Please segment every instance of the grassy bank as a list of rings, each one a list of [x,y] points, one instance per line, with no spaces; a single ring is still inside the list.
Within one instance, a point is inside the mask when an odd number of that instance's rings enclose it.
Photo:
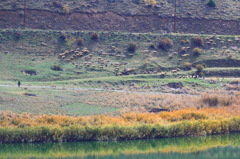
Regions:
[[[149,139],[156,138],[186,136],[206,135],[215,134],[221,134],[235,132],[240,132],[240,118],[239,114],[230,114],[223,108],[216,109],[211,109],[196,110],[184,110],[172,112],[164,112],[157,114],[148,113],[142,114],[124,114],[121,116],[115,117],[100,115],[101,116],[74,117],[55,115],[46,115],[34,116],[30,114],[14,114],[5,112],[1,113],[0,128],[0,141],[3,143],[17,143],[46,142],[56,142],[87,141],[122,140]]]

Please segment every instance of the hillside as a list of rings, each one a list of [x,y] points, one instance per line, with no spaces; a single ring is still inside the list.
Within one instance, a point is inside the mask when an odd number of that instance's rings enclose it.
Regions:
[[[40,1],[34,0],[24,1],[4,0],[0,2],[0,40],[1,80],[46,81],[76,79],[80,79],[101,76],[115,76],[127,74],[163,74],[163,77],[175,77],[190,76],[196,74],[196,69],[197,64],[202,64],[204,76],[233,77],[239,77],[240,54],[239,41],[240,43],[238,20],[240,14],[238,7],[240,2],[232,0],[224,1],[216,0],[216,7],[207,6],[208,0],[179,0],[175,1],[167,0],[159,0],[156,5],[150,6],[146,4],[143,0],[78,0],[59,1],[47,0]]]
[[[134,69],[129,74],[140,74],[159,73],[165,71],[169,72],[178,68],[182,69],[182,74],[189,75],[194,73],[196,64],[203,64],[206,68],[207,72],[205,72],[206,76],[232,76],[237,77],[239,73],[238,66],[240,65],[239,42],[239,37],[235,36],[204,35],[200,37],[196,35],[170,34],[142,34],[101,32],[95,33],[99,38],[93,39],[94,32],[86,32],[70,31],[66,32],[33,30],[2,30],[0,33],[0,41],[1,53],[0,57],[1,63],[1,80],[17,80],[17,79],[34,81],[63,80],[77,78],[85,78],[101,76],[115,76],[119,73],[123,73],[127,69]],[[171,47],[165,49],[160,46],[158,39],[171,39],[172,43]],[[194,43],[194,37],[204,41],[201,45]],[[192,63],[192,67],[186,67],[184,63]],[[131,44],[135,46],[134,50],[128,50]],[[167,73],[170,75],[175,73]],[[57,67],[54,70],[53,66]]]
[[[224,1],[220,0],[216,0],[216,7],[211,7],[207,6],[208,0],[177,0],[175,5],[175,0],[157,0],[157,4],[153,7],[146,5],[143,0],[72,0],[64,1],[44,0],[40,1],[34,0],[28,0],[26,4],[22,1],[8,0],[3,0],[0,4],[0,28],[24,28],[35,29],[70,30],[108,31],[133,32],[147,32],[164,33],[168,32],[191,33],[199,33],[210,34],[214,33],[221,34],[239,34],[239,1],[231,0]]]

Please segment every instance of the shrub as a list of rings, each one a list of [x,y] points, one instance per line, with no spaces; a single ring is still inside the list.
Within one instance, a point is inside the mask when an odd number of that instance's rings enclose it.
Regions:
[[[209,7],[216,7],[216,4],[214,0],[209,0],[207,4]]]
[[[193,49],[193,51],[194,55],[198,56],[202,53],[202,49],[201,49],[197,47]]]
[[[166,51],[172,47],[173,45],[173,41],[171,39],[167,38],[168,39],[159,39],[158,42],[158,47]]]
[[[35,69],[29,68],[30,69],[26,69],[23,71],[27,74],[32,75],[37,75],[37,71]]]
[[[15,37],[14,37],[16,41],[20,40],[21,36],[21,33],[15,33]]]
[[[136,51],[136,47],[137,47],[136,43],[132,42],[131,42],[128,44],[127,51],[131,52],[135,52]]]
[[[189,62],[185,62],[184,65],[186,69],[191,70],[192,66],[192,63]]]
[[[91,35],[91,39],[94,40],[98,40],[99,38],[99,34],[95,32]]]
[[[185,40],[181,40],[180,42],[181,44],[185,44],[187,42]]]
[[[204,46],[204,41],[202,37],[193,37],[191,40],[193,45],[201,47],[202,46]]]
[[[155,49],[155,45],[154,44],[150,44],[149,49]]]
[[[196,70],[199,72],[202,72],[204,68],[205,67],[201,64],[197,64],[196,66]]]
[[[65,14],[69,14],[70,12],[70,6],[66,4],[64,6],[63,4],[63,9],[65,13]]]
[[[61,66],[57,65],[55,65],[51,67],[52,70],[57,71],[62,71],[62,70]]]
[[[83,39],[79,38],[78,40],[77,38],[77,45],[79,46],[83,46],[84,42]]]
[[[67,35],[65,34],[61,34],[60,36],[60,40],[65,41],[66,41],[67,37]]]
[[[57,1],[55,2],[53,2],[52,5],[58,8],[63,8],[63,7],[62,3],[61,3]]]

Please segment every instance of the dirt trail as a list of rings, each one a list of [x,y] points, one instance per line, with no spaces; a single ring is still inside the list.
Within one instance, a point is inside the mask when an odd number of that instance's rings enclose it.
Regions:
[[[36,86],[30,85],[32,86],[26,85],[21,85],[20,89],[21,88],[28,88],[45,89],[49,89],[56,90],[54,89],[61,90],[70,90],[87,91],[99,91],[116,92],[125,93],[142,94],[173,94],[173,93],[154,92],[143,92],[122,90],[113,90],[109,89],[95,88],[88,88],[72,87],[65,87],[49,86]],[[0,85],[0,87],[4,87],[15,88],[19,87],[16,85]],[[185,95],[194,96],[198,96],[200,95],[188,94],[174,94],[176,95]]]

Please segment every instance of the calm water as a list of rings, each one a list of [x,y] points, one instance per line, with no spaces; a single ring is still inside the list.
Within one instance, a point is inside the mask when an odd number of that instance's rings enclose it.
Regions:
[[[69,158],[73,159],[77,158],[96,159],[108,159],[112,158],[119,159],[128,159],[132,158],[141,159],[240,159],[240,134],[232,134],[228,135],[217,135],[205,137],[195,137],[173,138],[168,138],[153,140],[124,141],[116,142],[89,142],[67,143],[24,144],[0,144],[0,158],[5,158],[9,159],[14,158],[32,158],[30,159],[41,158],[51,159],[58,158]]]

